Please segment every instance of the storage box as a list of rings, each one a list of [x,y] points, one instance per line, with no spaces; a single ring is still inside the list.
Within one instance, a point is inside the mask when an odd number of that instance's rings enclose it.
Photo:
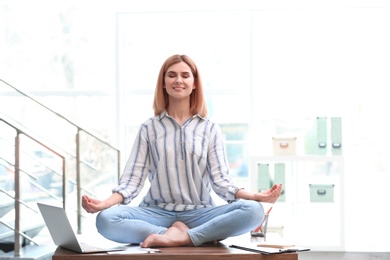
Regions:
[[[273,137],[273,151],[274,155],[296,155],[296,137]]]
[[[285,202],[286,198],[286,185],[285,163],[275,163],[274,166],[274,183],[278,184],[282,184],[282,191],[277,201],[280,202]]]
[[[261,190],[266,190],[270,188],[272,186],[272,182],[271,177],[269,171],[269,164],[265,164],[259,163],[258,166],[258,170],[257,187],[259,192],[263,191]]]
[[[342,121],[341,117],[332,117],[331,120],[331,138],[332,148],[331,146],[332,155],[342,155]]]
[[[310,190],[310,202],[334,202],[334,184],[309,184]]]
[[[304,146],[305,154],[310,155],[323,155],[327,154],[327,117],[317,117],[314,121],[314,122],[313,126],[309,129],[305,136],[304,141]]]

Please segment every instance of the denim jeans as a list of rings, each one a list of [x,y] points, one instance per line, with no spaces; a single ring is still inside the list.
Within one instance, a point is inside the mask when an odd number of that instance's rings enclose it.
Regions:
[[[129,243],[138,244],[144,241],[149,234],[164,234],[167,229],[176,221],[181,221],[189,227],[188,234],[194,246],[198,246],[206,242],[224,239],[233,236],[241,235],[254,229],[261,223],[264,217],[264,210],[262,204],[258,202],[249,200],[239,200],[229,204],[208,208],[204,208],[186,211],[169,211],[155,207],[146,207],[114,206],[100,212],[97,217],[96,224],[99,233],[108,239],[121,243]]]

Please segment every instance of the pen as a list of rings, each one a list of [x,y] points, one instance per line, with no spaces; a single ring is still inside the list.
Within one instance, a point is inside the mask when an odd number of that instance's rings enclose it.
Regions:
[[[289,249],[279,249],[280,254],[281,253],[290,252],[296,252],[299,250],[291,248]]]
[[[267,212],[266,215],[269,215],[273,207],[272,205]]]
[[[261,231],[262,233],[262,226],[266,220],[271,211],[273,207],[274,206],[271,206],[265,215],[264,219],[260,225],[254,230],[254,232],[258,232]]]
[[[289,248],[287,249],[280,249],[279,252],[280,253],[298,252],[310,251],[310,248]]]

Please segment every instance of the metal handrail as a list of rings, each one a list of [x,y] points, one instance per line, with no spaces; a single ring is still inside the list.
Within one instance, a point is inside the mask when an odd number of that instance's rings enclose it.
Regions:
[[[65,163],[66,160],[64,155],[61,154],[55,150],[51,148],[42,142],[38,140],[29,134],[5,120],[1,117],[0,120],[16,131],[17,135],[16,137],[17,139],[16,141],[19,141],[18,138],[21,134],[29,138],[36,143],[43,147],[47,149],[54,154],[61,158],[62,162],[62,175],[64,183],[63,184],[63,207],[65,208],[66,203],[65,202],[65,183],[66,178]],[[14,171],[18,170],[19,172],[23,172],[31,178],[36,179],[34,180],[38,179],[33,175],[21,169],[20,165],[16,165],[16,161],[14,167]],[[20,146],[19,142],[16,142],[15,145],[15,161],[19,159],[20,153]],[[57,198],[49,191],[48,191],[42,187],[39,189],[45,192],[45,193],[54,198]],[[10,162],[3,158],[0,158],[9,164],[11,164]],[[20,201],[19,197],[18,200]],[[16,178],[16,173],[15,176]],[[37,187],[39,186],[38,184]]]
[[[36,213],[40,213],[37,211],[33,208],[28,205],[28,204],[21,200],[19,200],[19,203],[23,205],[32,211]],[[3,193],[9,197],[9,198],[14,199],[16,198],[11,194],[3,189],[0,188],[0,192]]]
[[[14,178],[15,192],[14,196],[15,204],[15,225],[13,229],[15,234],[14,254],[16,256],[20,256],[21,248],[19,237],[21,234],[20,229],[20,204],[24,204],[20,198],[20,174],[21,170],[20,165],[20,135],[23,135],[29,138],[36,143],[44,147],[50,151],[54,154],[61,158],[62,162],[63,190],[62,188],[63,195],[62,198],[63,206],[65,209],[66,201],[65,197],[66,191],[66,180],[65,161],[65,157],[56,151],[52,149],[22,130],[3,119],[1,117],[0,120],[16,131],[15,144],[15,151]],[[42,188],[41,190],[45,192],[50,196],[54,195]],[[32,239],[27,236],[23,234],[22,236],[26,238],[35,243]]]
[[[39,246],[38,242],[37,242],[32,238],[22,232],[21,232],[14,227],[13,227],[10,225],[6,223],[0,219],[0,223],[7,227],[13,231],[15,232],[15,234],[19,235],[25,238],[36,245]],[[15,256],[19,256],[20,256],[20,252],[18,252],[17,255],[15,253]],[[15,251],[16,253],[16,244],[17,242],[15,240]],[[18,239],[19,241],[19,237],[17,237]],[[21,243],[19,242],[17,243],[19,244]]]
[[[48,165],[43,162],[43,161],[36,158],[32,158],[34,157],[27,153],[26,154],[27,156],[43,165],[43,166],[58,175],[62,175],[57,170],[53,169]],[[62,155],[70,156],[69,157],[73,158],[77,157],[75,155],[68,152],[56,146],[55,150],[59,152],[60,150]],[[81,159],[80,163],[84,165],[90,169],[97,171],[97,170],[94,166],[87,162]],[[37,180],[37,177],[21,168],[20,170],[26,174],[31,178]],[[95,197],[97,196],[94,193],[89,190],[82,187],[80,189]],[[69,182],[76,186],[77,185],[76,181],[70,178],[68,178],[68,182]],[[10,165],[13,165],[13,163],[9,162],[7,159],[0,157],[0,160],[6,161],[5,162]],[[1,114],[0,117],[1,121],[3,121],[6,119],[1,118]],[[56,145],[50,144],[50,147],[54,147]],[[13,146],[14,144],[10,145],[8,146]],[[1,135],[0,139],[2,139]],[[13,169],[9,169],[12,170],[13,172]]]
[[[44,108],[48,111],[54,114],[67,122],[71,125],[77,128],[77,129],[86,133],[92,137],[93,137],[102,143],[106,145],[115,150],[120,150],[108,142],[99,137],[83,128],[57,112],[56,112],[48,107],[42,103],[38,101],[28,94],[27,93],[20,90],[1,79],[0,80],[2,82],[19,93],[33,101],[35,103]]]
[[[88,131],[84,128],[73,122],[64,116],[60,114],[38,101],[28,94],[15,87],[1,79],[0,78],[0,82],[2,82],[6,85],[22,95],[23,96],[29,99],[46,110],[60,118],[71,125],[77,129],[75,140],[76,140],[76,175],[77,195],[76,193],[77,201],[77,225],[78,233],[81,234],[81,220],[82,216],[81,195],[81,191],[82,189],[80,179],[81,181],[81,169],[80,164],[84,163],[81,159],[80,148],[80,134],[81,132],[85,133],[96,140],[110,148],[114,150],[117,154],[117,179],[119,179],[120,173],[120,150],[110,143],[106,141],[94,134]]]

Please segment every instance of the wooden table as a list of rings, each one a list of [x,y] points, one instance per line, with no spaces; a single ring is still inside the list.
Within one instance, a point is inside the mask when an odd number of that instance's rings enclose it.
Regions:
[[[228,246],[235,241],[240,241],[242,244],[243,238],[249,242],[254,239],[248,235],[234,238],[230,238],[222,241],[216,245],[207,244],[197,247],[190,246],[184,247],[166,247],[158,248],[162,251],[160,253],[138,254],[110,254],[106,253],[92,254],[81,254],[66,250],[59,247],[57,249],[52,257],[53,260],[67,260],[71,259],[90,260],[95,260],[121,259],[126,260],[139,259],[141,260],[146,259],[173,260],[183,259],[188,260],[202,259],[204,260],[225,259],[232,259],[247,260],[251,259],[262,260],[260,259],[269,260],[298,260],[298,253],[290,253],[267,255],[260,254],[233,248]]]

